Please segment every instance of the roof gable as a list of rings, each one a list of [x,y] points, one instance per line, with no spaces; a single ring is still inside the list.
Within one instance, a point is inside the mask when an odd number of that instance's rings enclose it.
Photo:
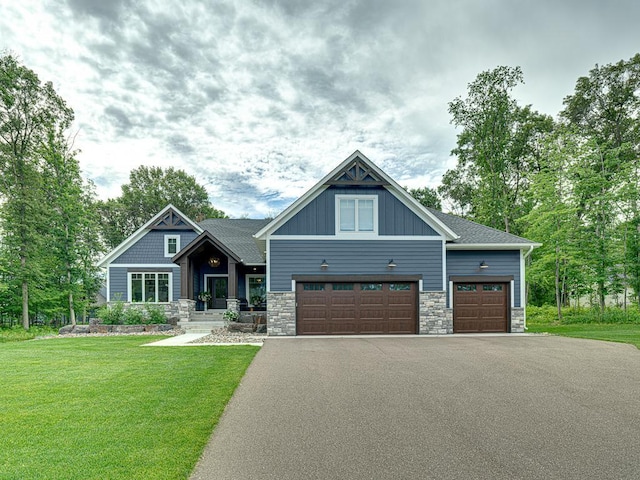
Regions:
[[[255,237],[262,240],[274,232],[331,185],[354,185],[358,186],[367,185],[381,185],[385,188],[403,203],[420,218],[446,239],[451,240],[458,239],[458,235],[416,200],[370,160],[357,150],[333,170],[262,229],[256,233]]]
[[[171,204],[169,204],[120,244],[104,256],[97,264],[98,267],[103,267],[107,265],[136,243],[136,242],[150,231],[159,229],[174,230],[179,229],[181,230],[192,229],[199,234],[203,231],[201,227],[192,221],[178,209]],[[161,226],[166,223],[166,226]]]

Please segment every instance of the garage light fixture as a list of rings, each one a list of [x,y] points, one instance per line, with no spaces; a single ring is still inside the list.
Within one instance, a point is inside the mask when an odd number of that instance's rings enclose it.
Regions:
[[[490,267],[488,265],[484,260],[480,262],[479,268],[482,269],[486,269]]]
[[[320,267],[323,271],[324,270],[328,269],[329,265],[326,260],[327,259],[323,259],[321,264]]]
[[[393,259],[390,259],[388,264],[387,267],[391,269],[395,268],[397,265],[394,261]]]

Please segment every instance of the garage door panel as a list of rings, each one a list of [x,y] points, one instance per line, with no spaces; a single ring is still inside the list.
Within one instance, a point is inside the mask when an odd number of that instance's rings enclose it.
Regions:
[[[507,284],[493,283],[463,283],[454,285],[454,333],[475,333],[508,332],[508,288]]]
[[[297,287],[297,325],[299,334],[354,334],[417,333],[417,291],[416,284],[411,282],[402,284],[372,283],[327,283],[322,288],[316,284],[310,287],[300,283]]]

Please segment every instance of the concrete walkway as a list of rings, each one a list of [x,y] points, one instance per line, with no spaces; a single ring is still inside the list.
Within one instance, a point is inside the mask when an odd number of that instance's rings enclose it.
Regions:
[[[178,335],[143,345],[144,346],[203,346],[207,345],[212,346],[248,345],[262,346],[263,342],[243,342],[241,341],[225,342],[220,341],[207,343],[207,342],[195,343],[191,343],[210,334],[207,333],[193,333],[191,334],[186,334]]]
[[[279,479],[355,479],[609,479],[638,478],[640,463],[637,447],[640,442],[640,351],[630,345],[547,336],[452,336],[438,339],[412,338],[268,339],[255,358],[231,400],[190,479],[194,480]]]

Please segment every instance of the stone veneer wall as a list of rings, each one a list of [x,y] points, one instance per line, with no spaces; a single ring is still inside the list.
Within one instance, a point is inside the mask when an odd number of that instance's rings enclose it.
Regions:
[[[449,334],[453,333],[453,317],[451,309],[446,308],[446,291],[424,292],[419,292],[419,334]]]
[[[296,335],[295,292],[267,292],[267,331],[268,335],[279,336]]]
[[[190,322],[191,314],[195,311],[196,305],[196,301],[189,299],[180,299],[178,302],[179,311],[178,316],[180,322]]]
[[[231,310],[233,311],[240,312],[240,301],[236,298],[229,298],[226,300],[227,304],[227,310]]]
[[[515,308],[511,308],[511,333],[524,333],[525,312],[524,308],[517,307],[519,308],[513,307]]]

